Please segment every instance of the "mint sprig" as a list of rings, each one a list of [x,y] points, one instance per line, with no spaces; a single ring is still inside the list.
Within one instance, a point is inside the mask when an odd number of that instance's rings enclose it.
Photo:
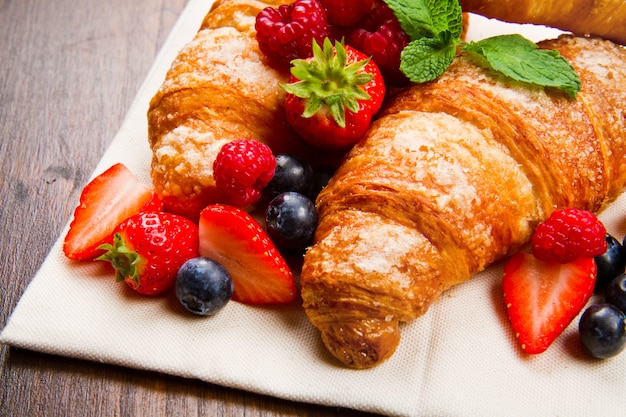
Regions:
[[[511,79],[529,84],[560,89],[575,98],[581,87],[580,79],[571,65],[556,51],[539,50],[534,43],[518,35],[508,35],[496,36],[476,42],[464,43],[461,39],[463,22],[461,6],[459,0],[385,0],[388,6],[393,10],[403,29],[411,37],[411,43],[402,51],[400,69],[412,82],[422,83],[434,80],[441,76],[453,62],[459,45],[462,53],[470,54],[474,61],[495,71]]]
[[[581,88],[581,81],[570,64],[556,50],[538,50],[536,44],[520,35],[514,35],[497,36],[476,42],[465,43],[462,47],[462,51],[478,55],[480,57],[479,62],[487,61],[492,69],[514,80],[526,83],[561,89],[574,98]]]

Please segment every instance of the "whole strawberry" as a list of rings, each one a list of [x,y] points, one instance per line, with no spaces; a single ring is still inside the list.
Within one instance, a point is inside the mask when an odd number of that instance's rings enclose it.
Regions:
[[[173,287],[179,269],[183,263],[190,259],[198,256],[199,238],[196,224],[181,216],[164,212],[143,212],[130,217],[123,222],[115,229],[113,244],[105,244],[99,247],[107,252],[96,259],[109,261],[116,270],[116,281],[123,281],[131,288],[140,294],[149,295],[157,295]]]
[[[315,41],[313,45],[313,57],[305,60],[294,60],[291,72],[290,83],[280,85],[286,91],[285,106],[288,121],[302,138],[313,146],[328,149],[343,149],[355,144],[366,132],[374,116],[382,105],[386,91],[384,82],[378,66],[367,56],[349,46],[345,46],[338,42],[333,46],[330,40],[326,38],[322,49]]]

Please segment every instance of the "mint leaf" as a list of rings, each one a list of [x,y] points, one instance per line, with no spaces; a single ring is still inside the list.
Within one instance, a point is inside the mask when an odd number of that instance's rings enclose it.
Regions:
[[[394,12],[403,29],[411,39],[411,43],[402,51],[400,69],[412,82],[421,83],[434,80],[444,73],[454,59],[456,47],[461,41],[462,26],[463,22],[461,5],[458,0],[384,0]]]
[[[425,0],[431,11],[435,25],[435,27],[439,28],[439,33],[446,31],[450,33],[453,38],[460,38],[463,28],[462,9],[458,0]]]
[[[460,37],[462,30],[462,10],[458,0],[385,0],[385,3],[393,10],[403,29],[410,37],[413,40],[424,38],[433,38],[445,31],[451,32],[453,37]]]
[[[551,87],[563,90],[574,99],[581,88],[581,81],[570,64],[556,50],[541,50],[537,48],[536,44],[520,35],[502,35],[489,38],[476,42],[471,42],[462,46],[462,51],[473,54],[475,59],[479,64],[488,66],[506,76],[514,80],[545,87]]]
[[[410,81],[417,83],[422,83],[434,80],[444,73],[453,61],[456,54],[456,43],[447,36],[448,42],[444,42],[440,39],[430,38],[423,38],[412,41],[402,52],[400,68]]]

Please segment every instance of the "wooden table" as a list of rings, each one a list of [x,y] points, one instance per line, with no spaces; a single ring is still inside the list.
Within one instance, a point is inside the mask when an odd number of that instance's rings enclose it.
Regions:
[[[0,190],[0,269],[2,302],[0,326],[4,327],[10,314],[72,213],[80,192],[117,130],[151,64],[187,0],[0,0]],[[2,345],[1,350],[2,375],[1,379],[0,416],[170,416],[330,416],[374,416],[349,410],[300,404],[170,376],[20,350]]]

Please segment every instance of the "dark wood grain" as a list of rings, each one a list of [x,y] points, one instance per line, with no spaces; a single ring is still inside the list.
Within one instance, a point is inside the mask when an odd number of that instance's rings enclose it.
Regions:
[[[0,232],[0,271],[2,302],[0,326],[4,327],[8,318],[70,216],[80,191],[119,127],[158,51],[185,4],[186,0],[0,0]],[[296,403],[160,374],[54,356],[4,346],[0,348],[2,366],[0,404],[1,416],[235,416],[291,416],[310,417],[333,416],[363,417],[374,415],[347,410]]]

